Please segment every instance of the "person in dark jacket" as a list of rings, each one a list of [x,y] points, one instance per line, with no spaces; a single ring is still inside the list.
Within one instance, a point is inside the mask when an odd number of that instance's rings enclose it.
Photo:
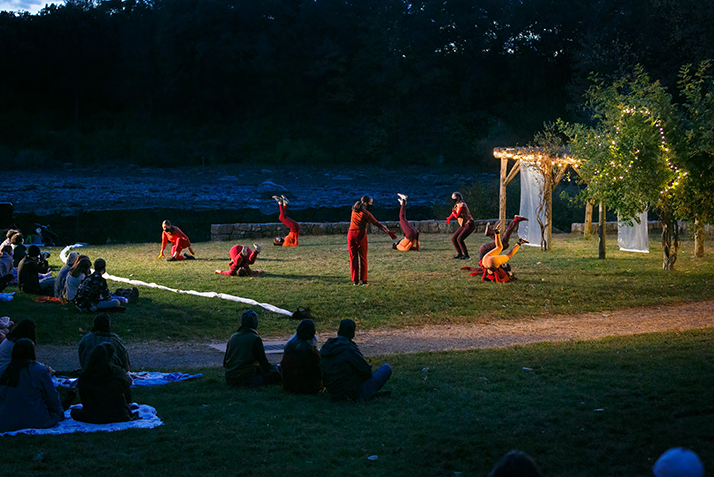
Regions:
[[[39,274],[46,274],[49,270],[49,266],[46,260],[41,255],[39,247],[32,245],[27,250],[27,254],[19,263],[17,269],[17,280],[20,291],[27,293],[53,296],[55,277],[49,277],[39,280]]]
[[[324,384],[333,401],[348,400],[363,401],[368,399],[381,389],[391,376],[392,368],[387,364],[382,365],[373,375],[371,365],[367,362],[352,339],[354,338],[356,325],[354,321],[346,319],[340,322],[337,338],[329,338],[320,350],[321,360],[320,364]]]
[[[229,339],[224,357],[223,364],[227,384],[238,386],[260,386],[266,384],[276,384],[280,382],[280,375],[275,366],[271,366],[266,357],[262,340],[257,333],[258,317],[255,311],[247,310],[242,314],[241,323],[238,332],[232,335]]]
[[[92,330],[81,339],[78,346],[78,351],[80,366],[84,370],[89,362],[91,354],[95,347],[102,343],[107,342],[111,343],[114,348],[112,363],[127,371],[130,371],[130,362],[127,351],[120,337],[110,331],[111,323],[109,316],[105,312],[95,317]]]
[[[131,387],[132,381],[125,371],[111,362],[114,354],[114,347],[111,343],[105,342],[95,347],[91,354],[86,368],[80,373],[77,383],[77,387],[82,405],[82,408],[72,408],[71,417],[77,421],[99,424],[130,421],[138,418],[138,414],[132,413],[131,408]]]
[[[35,351],[35,345],[30,338],[22,338],[17,340],[12,350],[12,359],[9,365],[0,378],[0,432],[6,432],[32,428],[51,428],[65,417],[59,396],[52,382],[48,368],[44,364],[36,362]]]
[[[316,329],[312,319],[303,319],[298,325],[296,334],[286,343],[281,363],[281,370],[283,387],[286,391],[298,394],[318,394],[324,390],[320,368],[320,354],[316,347],[315,333]]]

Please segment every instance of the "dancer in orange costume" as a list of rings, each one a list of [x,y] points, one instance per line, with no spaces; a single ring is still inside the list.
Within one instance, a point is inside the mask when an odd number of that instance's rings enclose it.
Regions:
[[[406,205],[408,197],[406,195],[399,193],[400,213],[399,217],[400,219],[400,226],[405,236],[405,238],[400,241],[393,243],[393,248],[402,251],[406,251],[413,250],[420,251],[419,232],[416,228],[409,223],[406,217]]]
[[[286,237],[276,237],[272,243],[277,246],[291,247],[298,246],[298,236],[299,238],[300,227],[298,223],[286,215],[286,207],[289,202],[285,196],[281,195],[282,196],[272,196],[278,204],[280,213],[279,214],[279,219],[290,231]]]
[[[511,271],[505,269],[504,266],[515,254],[523,243],[529,243],[526,239],[520,238],[517,243],[507,254],[501,254],[503,247],[499,230],[494,230],[494,237],[495,247],[490,251],[478,262],[482,270],[469,274],[472,275],[482,274],[482,280],[487,281],[493,281],[501,283],[506,282],[512,279],[513,275]],[[463,267],[468,269],[470,267]]]
[[[172,243],[171,255],[166,261],[177,261],[187,259],[194,259],[195,254],[191,246],[191,242],[185,233],[184,233],[177,227],[172,225],[170,221],[166,220],[162,223],[162,239],[161,250],[158,258],[162,258],[168,242]],[[186,248],[190,251],[191,255],[185,254],[181,255],[181,251]]]
[[[350,263],[351,279],[354,285],[358,285],[361,279],[363,285],[368,285],[367,260],[368,243],[366,229],[370,223],[378,227],[390,236],[393,240],[397,238],[396,234],[380,223],[374,217],[366,208],[374,202],[370,196],[363,196],[352,208],[350,227],[348,231],[348,244]]]

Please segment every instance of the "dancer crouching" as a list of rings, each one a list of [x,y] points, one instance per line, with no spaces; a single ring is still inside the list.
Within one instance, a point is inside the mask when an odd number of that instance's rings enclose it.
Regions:
[[[251,270],[249,266],[254,263],[261,249],[260,245],[253,243],[254,249],[250,249],[248,246],[240,245],[235,245],[229,250],[230,262],[230,270],[226,271],[216,270],[214,273],[226,275],[239,276],[256,276],[265,272],[262,270]]]

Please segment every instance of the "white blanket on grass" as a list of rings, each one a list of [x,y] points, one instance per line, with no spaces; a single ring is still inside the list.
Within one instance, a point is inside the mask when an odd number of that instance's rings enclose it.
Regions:
[[[142,404],[133,404],[132,407],[137,406],[140,419],[132,421],[126,422],[103,424],[93,424],[76,421],[71,418],[71,409],[76,408],[81,408],[81,403],[73,406],[65,412],[65,419],[53,427],[46,429],[24,429],[2,433],[0,433],[0,436],[12,436],[20,434],[35,435],[53,435],[66,434],[78,432],[106,432],[119,431],[129,429],[148,429],[157,427],[163,425],[162,420],[157,416],[156,411],[153,407]]]
[[[140,372],[132,372],[126,373],[132,378],[133,382],[132,387],[141,386],[153,386],[162,385],[174,382],[202,378],[202,374],[186,374],[178,372],[172,373],[149,372],[144,371]],[[52,379],[55,387],[61,386],[68,388],[73,386],[77,378],[58,376],[53,376]]]

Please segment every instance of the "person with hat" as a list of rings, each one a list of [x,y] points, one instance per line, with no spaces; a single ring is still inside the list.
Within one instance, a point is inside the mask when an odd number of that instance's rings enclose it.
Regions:
[[[391,376],[392,370],[391,366],[387,364],[382,365],[376,372],[372,373],[372,366],[366,361],[353,339],[355,335],[356,324],[353,320],[345,319],[340,322],[337,337],[328,339],[320,351],[321,358],[320,363],[323,382],[333,401],[349,400],[354,401],[366,401],[381,389]]]
[[[62,298],[64,293],[65,285],[67,277],[71,268],[79,256],[79,252],[73,251],[68,255],[66,263],[60,270],[57,275],[54,285],[54,296],[57,298]]]
[[[280,382],[280,375],[276,366],[272,366],[267,359],[262,339],[257,333],[258,317],[256,312],[250,309],[243,312],[241,319],[241,324],[237,332],[232,335],[228,341],[223,361],[223,366],[225,370],[225,377],[227,384],[237,386],[252,386],[256,387],[267,384],[276,384]]]
[[[38,245],[30,245],[27,249],[27,254],[19,263],[17,269],[17,277],[19,290],[26,293],[37,294],[49,296],[53,296],[54,292],[54,288],[55,278],[50,276],[44,278],[40,280],[39,275],[46,274],[49,270],[49,266],[47,262],[40,252]]]
[[[297,332],[285,345],[280,367],[282,376],[283,387],[286,391],[297,394],[318,394],[324,390],[320,368],[320,354],[316,346],[316,329],[313,319],[306,318],[301,320],[297,327]]]
[[[658,459],[652,469],[655,477],[702,477],[704,474],[704,468],[697,454],[691,450],[679,447],[675,447],[664,452]]]
[[[99,345],[106,342],[111,343],[114,349],[112,359],[112,363],[129,372],[131,367],[127,351],[121,338],[111,331],[111,322],[109,316],[105,313],[95,316],[93,327],[90,333],[86,334],[80,341],[78,347],[79,360],[81,369],[85,369],[93,350]]]
[[[260,245],[254,242],[252,250],[250,247],[243,245],[234,245],[229,252],[230,260],[229,265],[230,269],[226,271],[223,271],[216,269],[214,273],[235,276],[252,276],[264,273],[263,270],[251,270],[250,265],[254,264],[261,249]]]

